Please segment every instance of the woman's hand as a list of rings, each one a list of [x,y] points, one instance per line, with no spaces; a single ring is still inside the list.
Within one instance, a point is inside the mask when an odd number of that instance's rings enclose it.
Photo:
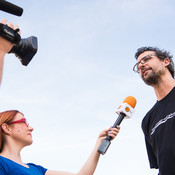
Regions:
[[[107,135],[113,138],[110,140],[112,140],[116,137],[120,130],[120,126],[116,127],[118,128],[113,128],[111,127],[108,129],[103,130],[100,134],[98,138],[99,139],[102,141],[102,140],[106,138]]]

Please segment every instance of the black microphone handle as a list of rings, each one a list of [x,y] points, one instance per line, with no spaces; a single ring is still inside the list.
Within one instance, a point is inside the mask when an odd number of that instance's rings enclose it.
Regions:
[[[106,135],[108,136],[104,139],[103,140],[99,148],[98,147],[98,152],[103,155],[105,154],[111,143],[110,141],[112,138],[113,137]],[[117,125],[118,127],[126,115],[125,114],[121,112],[118,117],[113,126],[111,127],[113,128],[117,128]]]
[[[0,0],[0,10],[1,10],[8,13],[18,16],[21,16],[23,12],[23,9],[22,8],[11,3],[4,0]]]
[[[111,127],[113,128],[117,128],[117,126],[119,126],[122,121],[126,115],[127,114],[125,114],[121,112],[118,117],[113,126]],[[107,136],[105,139],[109,141],[113,138],[111,136]]]

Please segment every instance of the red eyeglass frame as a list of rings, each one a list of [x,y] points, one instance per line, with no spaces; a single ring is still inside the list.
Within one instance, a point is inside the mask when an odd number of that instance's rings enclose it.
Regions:
[[[10,124],[21,123],[25,123],[28,128],[29,124],[30,123],[28,123],[26,118],[22,118],[22,119],[11,122],[7,123]]]

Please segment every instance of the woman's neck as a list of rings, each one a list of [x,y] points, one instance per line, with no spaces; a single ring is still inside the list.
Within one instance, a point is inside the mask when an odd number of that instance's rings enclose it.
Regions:
[[[20,151],[22,151],[13,147],[8,146],[6,145],[3,149],[1,153],[0,154],[0,155],[13,161],[19,164],[24,165],[21,158]]]

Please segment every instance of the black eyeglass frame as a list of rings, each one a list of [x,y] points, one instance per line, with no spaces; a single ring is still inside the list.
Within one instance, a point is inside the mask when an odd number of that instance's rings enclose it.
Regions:
[[[153,56],[157,56],[158,55],[150,54],[145,56],[141,59],[141,60],[134,65],[133,70],[135,73],[139,73],[140,72],[138,68],[139,63],[140,64],[144,64],[150,60]]]

